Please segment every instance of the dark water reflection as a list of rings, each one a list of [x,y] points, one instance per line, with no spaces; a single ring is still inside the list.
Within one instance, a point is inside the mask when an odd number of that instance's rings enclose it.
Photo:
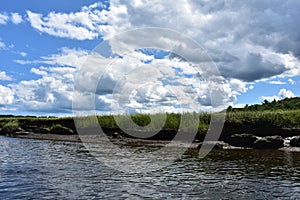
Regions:
[[[231,150],[213,151],[204,159],[200,159],[191,153],[178,160],[174,164],[155,172],[144,174],[128,174],[112,170],[104,165],[89,154],[81,144],[65,142],[31,140],[0,137],[0,199],[39,199],[43,198],[68,199],[97,199],[101,198],[126,199],[142,199],[146,198],[153,199],[247,199],[275,199],[300,199],[300,152],[272,150]]]

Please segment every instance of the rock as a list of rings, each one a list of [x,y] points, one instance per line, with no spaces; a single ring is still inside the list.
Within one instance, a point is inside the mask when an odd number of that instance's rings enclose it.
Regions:
[[[204,142],[198,143],[200,144],[196,147],[199,149],[202,148],[206,149],[211,148],[212,145],[214,147],[211,149],[215,149],[222,150],[223,148],[223,144],[222,144],[219,142],[212,141],[210,142]]]
[[[282,137],[278,136],[269,136],[261,138],[260,138],[255,141],[253,147],[253,148],[258,149],[276,149],[280,148],[284,146],[284,141]]]
[[[117,139],[121,139],[122,137],[119,133],[115,132],[112,134],[112,138]]]
[[[73,134],[73,131],[69,128],[59,125],[56,125],[51,128],[51,133],[54,134],[69,135]]]
[[[300,136],[296,136],[292,137],[292,139],[290,141],[290,146],[295,147],[300,147]]]
[[[235,134],[230,137],[230,139],[226,140],[227,143],[233,146],[240,147],[253,147],[254,142],[257,140],[257,137],[251,134],[244,133],[242,134]]]

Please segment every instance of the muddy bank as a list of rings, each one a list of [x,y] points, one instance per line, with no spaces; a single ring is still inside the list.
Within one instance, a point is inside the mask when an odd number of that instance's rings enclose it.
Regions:
[[[85,138],[82,142],[82,140],[79,136],[74,134],[72,135],[49,134],[38,133],[28,132],[18,132],[20,133],[10,134],[6,134],[5,136],[9,137],[20,138],[31,139],[48,140],[63,141],[76,142],[83,143],[81,142],[101,143],[105,142],[108,139],[113,143],[117,145],[139,146],[159,147],[163,147],[171,142],[167,140],[151,140],[132,138],[125,138],[121,137],[119,138],[115,138],[111,136],[107,137],[100,137],[92,135],[86,136],[90,138],[87,139],[84,135]],[[198,147],[200,143],[198,142],[194,142],[191,144],[178,141],[179,142],[174,142],[169,146],[177,147],[181,147],[198,148]]]
[[[287,138],[293,138],[291,143],[295,146],[300,146],[300,139],[295,137],[300,137],[300,126],[294,126],[278,125],[271,123],[256,121],[251,122],[244,120],[242,122],[236,123],[226,121],[221,135],[218,142],[225,142],[233,146],[245,148],[273,148],[275,149],[283,147],[283,141]],[[88,126],[86,128],[76,129],[73,118],[2,118],[0,121],[0,135],[22,138],[42,139],[51,140],[81,142],[78,132],[84,131],[88,135],[98,135],[99,127],[95,128]],[[144,139],[136,138],[128,134],[111,124],[107,123],[106,126],[100,124],[105,135],[105,137],[109,138],[116,143],[122,144],[139,145],[145,145],[162,146],[169,143],[177,134],[178,130],[175,128],[164,128],[156,134],[148,138]],[[205,137],[207,130],[199,129],[194,140],[194,146],[201,145]],[[177,140],[180,141],[185,141],[186,137],[191,133],[187,132],[181,135],[183,136]],[[225,145],[223,144],[217,148],[222,149]],[[148,134],[145,132],[140,132],[143,136]],[[139,132],[134,132],[137,136]],[[128,131],[132,133],[134,131]]]

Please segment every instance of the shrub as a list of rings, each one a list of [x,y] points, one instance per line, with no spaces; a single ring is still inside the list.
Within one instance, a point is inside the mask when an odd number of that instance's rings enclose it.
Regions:
[[[54,134],[70,135],[74,133],[73,132],[70,128],[62,126],[63,125],[58,124],[54,124],[50,129],[51,133]]]
[[[2,127],[3,125],[1,132],[6,133],[11,133],[16,132],[19,127],[19,124],[17,120],[11,120],[13,121],[9,121],[3,124]]]

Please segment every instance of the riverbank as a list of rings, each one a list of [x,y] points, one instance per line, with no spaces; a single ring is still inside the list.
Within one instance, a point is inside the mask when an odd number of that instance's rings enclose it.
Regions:
[[[188,135],[195,121],[189,121],[182,124],[181,117],[197,120],[198,126],[197,132],[194,140],[194,144],[199,146],[205,137],[211,122],[211,115],[207,113],[191,113],[179,114],[169,113],[165,114],[141,115],[143,114],[117,116],[120,124],[124,119],[124,124],[129,117],[137,124],[142,127],[148,127],[145,131],[140,133],[143,134],[159,128],[159,122],[165,118],[164,125],[157,134],[146,139],[142,139],[130,135],[121,130],[117,124],[114,116],[91,116],[71,118],[72,117],[62,118],[58,118],[18,117],[13,116],[9,117],[0,117],[0,135],[23,138],[42,139],[80,142],[77,130],[79,128],[92,135],[97,135],[96,125],[101,127],[106,136],[117,143],[127,143],[133,145],[163,145],[169,143],[177,134],[179,128]],[[227,111],[223,129],[218,142],[225,142],[231,146],[247,148],[268,148],[277,149],[284,146],[285,140],[290,139],[292,146],[300,147],[300,109],[296,110],[255,111]],[[128,125],[127,132],[131,133],[135,131],[135,135],[139,132]],[[76,127],[74,121],[77,121]]]
[[[135,138],[125,138],[116,133],[114,135],[106,137],[100,137],[96,135],[81,136],[74,134],[70,135],[54,134],[48,133],[50,134],[27,132],[22,131],[11,134],[7,134],[4,136],[23,139],[31,139],[46,140],[61,141],[81,143],[84,142],[99,143],[104,144],[108,139],[114,144],[120,146],[127,146],[136,147],[140,146],[149,147],[163,147],[168,144],[168,146],[173,147],[183,147],[191,149],[209,148],[212,147],[217,150],[228,149],[269,149],[279,149],[291,151],[300,151],[300,138],[299,136],[287,138],[283,139],[278,136],[271,137],[271,140],[269,141],[268,137],[262,137],[256,138],[255,136],[247,134],[235,135],[229,140],[225,141],[211,141],[203,142],[195,140],[192,144],[181,141],[174,142],[170,145],[171,140],[154,140]],[[289,142],[293,141],[293,138],[297,138],[299,141],[295,144],[299,144],[297,145],[291,146]],[[248,144],[252,142],[252,146]],[[256,141],[259,144],[255,144]],[[254,145],[260,145],[257,147]]]
[[[222,132],[220,138],[221,140],[225,140],[236,134],[244,134],[242,133],[252,134],[258,137],[262,137],[279,135],[283,138],[296,136],[300,135],[300,109],[296,110],[261,111],[247,111],[227,112]],[[93,117],[89,116],[72,118],[73,117],[59,118],[17,117],[0,117],[0,135],[3,134],[19,132],[31,132],[35,133],[68,135],[77,134],[77,128],[91,129],[92,132],[94,127],[99,125],[108,136],[116,132],[120,134],[123,137],[130,137],[130,135],[126,135],[118,126],[115,119],[116,116],[108,115]],[[197,133],[195,139],[200,141],[203,140],[209,128],[211,121],[211,115],[207,113],[187,113],[182,115],[180,114],[169,113],[165,114],[141,115],[143,114],[117,116],[118,118],[118,123],[122,123],[123,118],[125,123],[130,118],[138,125],[141,127],[148,127],[143,131],[161,130],[155,136],[147,138],[151,140],[172,140],[177,133],[179,128],[184,132],[188,133],[193,130],[194,123],[198,123]],[[192,119],[195,121],[189,121],[182,124],[181,118],[183,117]],[[126,126],[124,127],[130,132],[135,130],[134,127]],[[161,121],[165,120],[164,124],[161,128]],[[77,120],[77,126],[75,126],[74,120]]]

